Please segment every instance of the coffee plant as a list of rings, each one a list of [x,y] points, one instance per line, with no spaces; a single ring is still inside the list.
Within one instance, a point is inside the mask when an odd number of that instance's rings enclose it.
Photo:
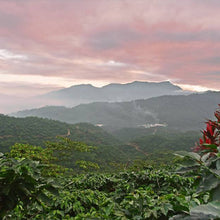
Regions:
[[[220,110],[215,112],[216,121],[208,120],[206,129],[202,131],[202,137],[195,148],[195,152],[180,152],[176,153],[181,159],[178,169],[160,167],[157,169],[150,166],[145,166],[140,170],[124,170],[116,173],[92,172],[77,174],[54,176],[50,179],[42,175],[42,168],[49,165],[44,157],[47,152],[54,152],[51,156],[60,157],[62,156],[67,157],[70,150],[81,150],[86,152],[93,149],[81,143],[76,144],[66,139],[62,139],[58,142],[50,143],[47,146],[49,151],[46,152],[42,149],[34,148],[35,152],[42,154],[42,159],[38,154],[28,159],[22,159],[22,153],[15,150],[11,152],[11,156],[15,155],[18,160],[11,158],[7,158],[1,155],[0,166],[0,198],[1,218],[6,219],[52,219],[81,220],[94,219],[125,220],[129,219],[136,220],[173,220],[178,219],[193,220],[220,219]],[[94,168],[99,168],[94,164],[90,164],[83,161],[78,161],[79,165],[85,168],[90,165]]]
[[[25,210],[34,203],[42,204],[46,201],[49,201],[48,193],[58,193],[58,192],[54,184],[53,185],[54,180],[44,178],[41,174],[42,165],[38,162],[26,159],[17,160],[10,158],[6,158],[2,153],[0,156],[0,217],[6,216],[8,212],[14,209],[18,204],[22,204],[22,209]]]

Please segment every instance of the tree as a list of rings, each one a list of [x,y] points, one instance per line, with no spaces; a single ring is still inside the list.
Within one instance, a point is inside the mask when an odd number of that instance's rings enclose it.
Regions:
[[[47,165],[47,166],[43,168],[43,175],[47,176],[51,176],[59,174],[64,174],[65,172],[70,170],[65,167],[66,164],[72,162],[71,157],[75,152],[90,152],[96,149],[96,148],[92,146],[88,146],[87,144],[81,142],[77,142],[65,137],[57,137],[57,141],[53,142],[50,141],[46,142],[45,149],[39,146],[35,146],[27,144],[21,144],[17,143],[11,147],[11,151],[7,154],[8,158],[22,159],[23,158],[29,159],[34,161],[38,161],[42,164]],[[80,160],[74,161],[76,165],[83,169],[99,169],[98,164],[90,161]]]

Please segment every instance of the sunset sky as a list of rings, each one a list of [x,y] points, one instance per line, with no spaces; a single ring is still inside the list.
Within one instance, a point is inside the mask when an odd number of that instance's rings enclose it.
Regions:
[[[27,96],[34,95],[76,84],[87,83],[100,86],[110,83],[124,83],[134,81],[162,81],[169,80],[173,83],[188,89],[201,90],[211,89],[220,91],[220,0],[214,0],[125,0],[9,0],[0,0],[0,93],[5,94]]]

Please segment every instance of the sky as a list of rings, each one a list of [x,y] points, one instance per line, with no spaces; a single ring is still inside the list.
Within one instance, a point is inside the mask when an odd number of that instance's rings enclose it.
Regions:
[[[201,91],[211,89],[220,91],[220,0],[186,0],[182,1],[172,0],[67,0],[0,0],[0,94],[23,96],[30,96],[44,93],[53,90],[77,84],[89,83],[99,87],[109,83],[125,83],[135,81],[152,81],[156,82],[168,80],[186,89]]]

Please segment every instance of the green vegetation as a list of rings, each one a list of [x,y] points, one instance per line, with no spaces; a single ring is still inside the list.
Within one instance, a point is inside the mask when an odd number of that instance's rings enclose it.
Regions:
[[[126,171],[115,174],[86,174],[73,177],[56,178],[55,181],[59,183],[59,195],[49,194],[45,194],[50,198],[44,198],[44,200],[34,201],[28,205],[28,209],[24,206],[22,200],[18,202],[16,207],[7,212],[8,219],[98,219],[169,219],[170,217],[180,215],[182,220],[186,213],[194,215],[197,210],[197,215],[201,216],[198,212],[200,206],[209,202],[207,206],[214,206],[219,208],[217,201],[213,204],[213,192],[208,188],[199,192],[197,190],[199,182],[198,175],[194,177],[186,177],[173,173],[173,171],[162,169],[158,170],[148,167],[141,171]],[[213,220],[217,213],[214,214]]]
[[[35,161],[37,161],[47,166],[42,169],[42,173],[47,176],[51,176],[63,174],[68,171],[71,172],[71,168],[75,168],[75,173],[79,167],[88,170],[99,169],[98,164],[93,162],[80,159],[73,159],[74,154],[78,152],[84,152],[88,153],[95,150],[95,147],[89,146],[84,143],[78,142],[73,141],[67,138],[59,137],[57,141],[53,142],[47,142],[44,148],[38,146],[34,146],[27,144],[16,144],[11,147],[11,151],[5,155],[9,158],[14,158],[19,160],[23,158],[29,159]]]
[[[72,156],[79,152],[86,155],[98,149],[81,142],[73,141],[66,137],[59,137],[57,141],[48,141],[43,148],[24,144],[15,144],[9,153],[0,155],[0,216],[4,219],[109,219],[163,220],[168,219],[172,220],[179,219],[191,220],[202,219],[220,219],[220,212],[220,124],[220,110],[215,112],[216,121],[208,120],[206,129],[202,131],[203,135],[193,152],[181,151],[175,153],[179,158],[173,166],[160,167],[156,168],[143,161],[137,161],[131,166],[126,166],[118,163],[118,168],[122,165],[121,170],[114,172],[99,171],[99,165],[93,161],[87,160],[74,161]],[[165,137],[155,136],[167,144],[178,139],[178,133],[176,133],[176,139],[168,132]],[[74,167],[68,168],[70,162],[74,162],[87,172],[78,170]],[[143,149],[133,144],[133,150],[140,153],[144,154]],[[157,142],[158,148],[155,152],[160,157],[158,150],[164,147]],[[141,144],[147,138],[137,138]],[[187,132],[182,140],[191,137]],[[147,141],[153,141],[151,135]]]
[[[127,145],[123,145],[123,149],[129,157],[137,160],[140,159],[145,160],[147,163],[158,167],[164,164],[168,165],[168,164],[172,163],[175,158],[172,152],[183,150],[187,151],[191,151],[193,147],[198,140],[200,136],[200,132],[194,131],[188,131],[184,132],[173,130],[169,130],[166,128],[125,128],[117,131],[111,132],[115,137],[123,141],[127,139],[128,141]]]
[[[149,134],[132,140],[131,142],[139,146],[143,151],[151,153],[168,152],[166,151],[172,152],[170,151],[185,150],[190,151],[197,141],[200,135],[199,132],[192,131],[188,132],[167,132],[165,129],[160,132],[158,132],[155,134]]]
[[[189,178],[183,178],[175,174],[171,175],[169,172],[161,170],[159,171],[149,169],[139,172],[123,172],[115,175],[97,174],[89,174],[72,178],[65,178],[64,180],[60,180],[61,184],[60,192],[60,196],[51,196],[52,202],[49,206],[44,203],[44,208],[34,205],[30,206],[28,212],[25,213],[21,210],[17,209],[10,213],[13,216],[21,216],[25,219],[32,219],[33,217],[36,219],[86,219],[156,219],[160,218],[167,219],[167,217],[183,211],[181,210],[188,211],[191,204],[198,204],[204,202],[202,196],[198,196],[193,193],[193,180]]]
[[[53,194],[58,194],[57,187],[53,184],[54,180],[50,180],[42,177],[41,172],[43,165],[36,161],[28,160],[29,159],[16,160],[12,158],[6,158],[2,153],[0,156],[0,217],[5,216],[11,210],[15,210],[19,208],[18,203],[22,209],[26,211],[32,204],[42,205],[43,201],[49,200],[49,192]]]
[[[57,121],[47,119],[43,119],[35,117],[19,118],[11,117],[0,114],[0,151],[4,152],[8,151],[10,146],[14,145],[16,143],[26,143],[39,146],[44,146],[46,141],[52,141],[56,140],[56,136],[67,136],[71,139],[77,141],[84,142],[90,145],[101,146],[115,145],[118,144],[118,140],[113,137],[102,129],[91,124],[85,123],[81,123],[73,125]]]
[[[45,148],[47,146],[46,142],[48,141],[52,142],[56,141],[57,137],[67,137],[72,140],[85,143],[89,145],[96,146],[97,148],[96,152],[91,152],[86,155],[80,152],[75,152],[69,160],[64,162],[66,166],[72,168],[76,165],[70,161],[83,160],[97,162],[104,165],[102,166],[107,166],[109,161],[123,161],[127,160],[127,155],[120,150],[120,142],[101,128],[91,125],[93,124],[83,123],[72,125],[57,121],[33,117],[23,118],[25,119],[11,117],[0,115],[0,152],[8,152],[11,146],[15,145],[17,143],[36,146]]]
[[[57,121],[33,117],[23,118],[17,118],[0,115],[0,120],[1,124],[0,129],[0,148],[1,152],[8,152],[11,146],[16,145],[16,143],[25,144],[29,148],[36,145],[39,151],[40,147],[47,148],[47,141],[53,142],[57,140],[57,137],[67,137],[72,140],[87,144],[96,147],[96,151],[92,151],[85,154],[78,151],[73,153],[72,151],[68,151],[68,159],[66,159],[61,155],[59,164],[69,168],[76,168],[76,164],[71,161],[90,161],[98,164],[101,169],[111,170],[117,167],[126,166],[132,166],[135,160],[146,160],[146,163],[155,165],[154,161],[157,161],[158,165],[171,163],[173,157],[171,152],[178,150],[190,150],[199,136],[199,132],[185,132],[169,131],[165,128],[156,128],[157,132],[155,134],[155,128],[148,129],[144,128],[133,128],[117,131],[110,134],[105,131],[101,128],[87,123],[83,123],[72,125]],[[141,151],[136,150],[136,146],[141,150]],[[41,154],[40,157],[44,158]]]

